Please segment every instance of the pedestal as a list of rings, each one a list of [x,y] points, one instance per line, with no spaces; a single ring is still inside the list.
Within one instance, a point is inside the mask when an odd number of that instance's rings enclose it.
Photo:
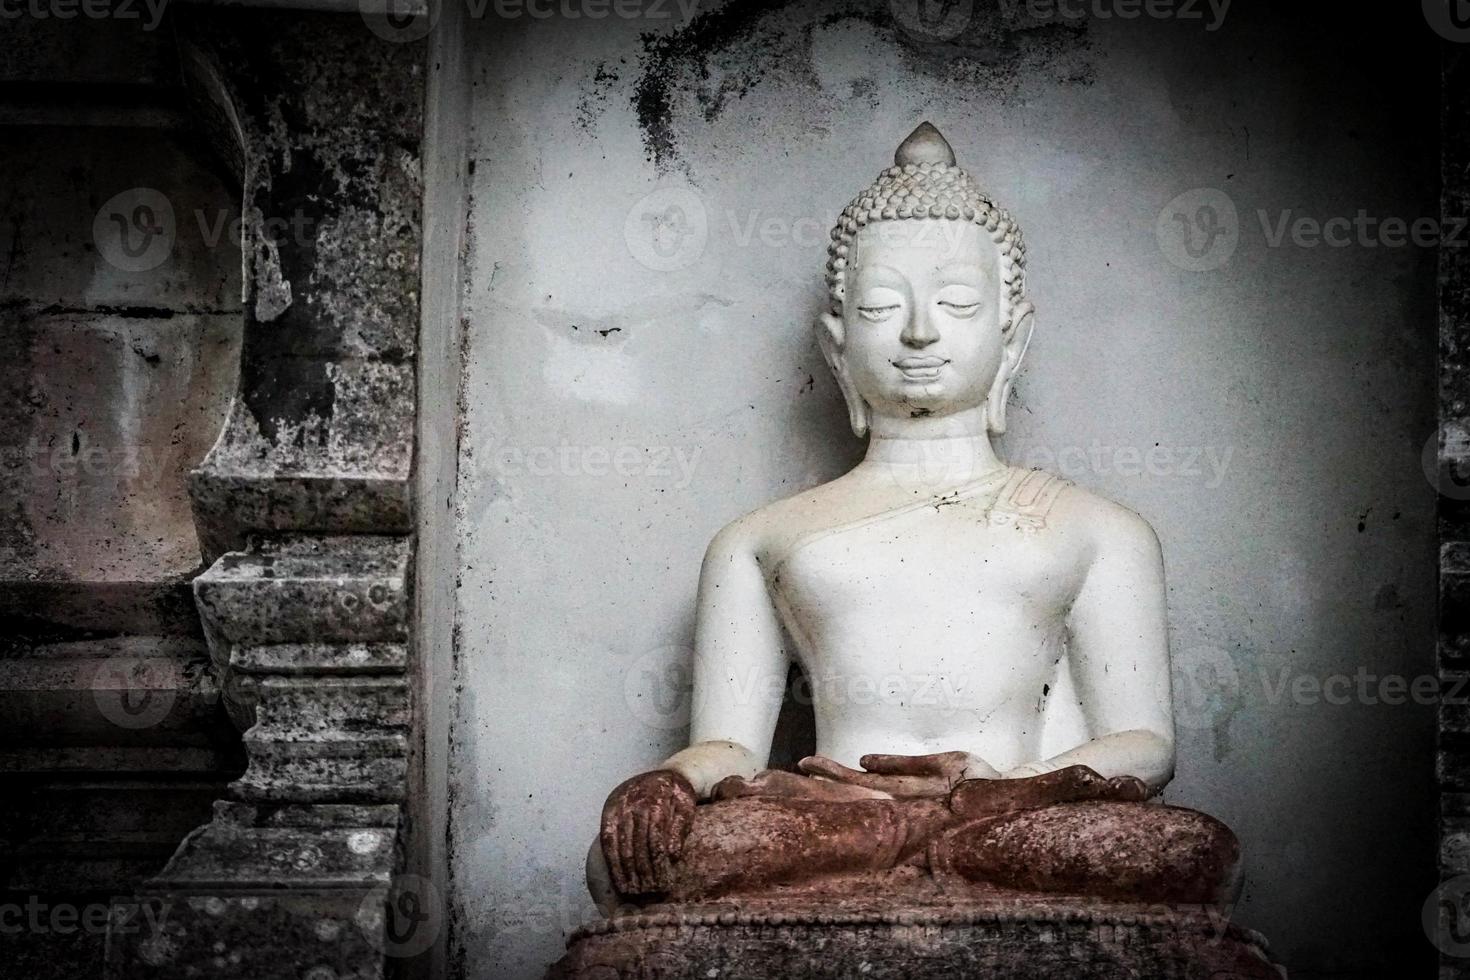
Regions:
[[[818,980],[912,980],[916,978],[980,978],[994,980],[1283,980],[1286,972],[1272,962],[1262,936],[1229,924],[1220,908],[1177,908],[1049,900],[1034,903],[970,902],[930,907],[856,907],[817,903],[667,905],[594,923],[573,935],[566,955],[551,969],[547,980]]]

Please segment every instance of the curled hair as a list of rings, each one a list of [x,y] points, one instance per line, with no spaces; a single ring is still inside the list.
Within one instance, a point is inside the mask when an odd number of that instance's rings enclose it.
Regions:
[[[872,185],[846,206],[831,233],[826,276],[833,314],[840,314],[845,295],[845,271],[855,235],[862,227],[879,221],[932,218],[968,221],[984,227],[999,250],[1004,329],[1011,329],[1013,314],[1024,296],[1025,247],[1019,226],[1011,215],[981,192],[967,172],[957,166],[940,162],[898,164],[883,171]]]

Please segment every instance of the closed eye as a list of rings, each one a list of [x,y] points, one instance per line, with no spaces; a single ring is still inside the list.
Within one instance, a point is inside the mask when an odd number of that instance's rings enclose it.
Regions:
[[[956,315],[962,317],[968,317],[973,315],[981,305],[979,301],[972,303],[961,303],[949,301],[940,301],[939,305],[946,308]]]
[[[871,306],[860,306],[858,309],[860,314],[867,319],[874,321],[885,319],[901,307],[898,303],[893,305]]]

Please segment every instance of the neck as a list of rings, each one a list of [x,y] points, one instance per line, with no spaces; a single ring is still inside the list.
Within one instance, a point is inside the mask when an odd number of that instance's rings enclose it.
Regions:
[[[971,482],[1005,466],[991,443],[983,406],[940,417],[902,418],[875,416],[870,421],[870,438],[863,465],[899,473],[914,472],[923,476],[926,484],[938,483],[953,485]]]

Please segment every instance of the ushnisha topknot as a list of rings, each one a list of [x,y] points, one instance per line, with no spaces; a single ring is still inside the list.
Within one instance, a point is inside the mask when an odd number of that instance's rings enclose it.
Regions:
[[[999,249],[1003,294],[1003,326],[1010,329],[1013,313],[1024,297],[1024,270],[1025,248],[1020,229],[1013,217],[982,192],[967,172],[957,165],[953,148],[930,122],[922,122],[895,150],[894,166],[882,172],[874,182],[847,205],[831,233],[826,274],[833,314],[840,314],[844,295],[844,273],[852,241],[858,230],[870,223],[888,220],[934,218],[971,221],[984,227]]]

